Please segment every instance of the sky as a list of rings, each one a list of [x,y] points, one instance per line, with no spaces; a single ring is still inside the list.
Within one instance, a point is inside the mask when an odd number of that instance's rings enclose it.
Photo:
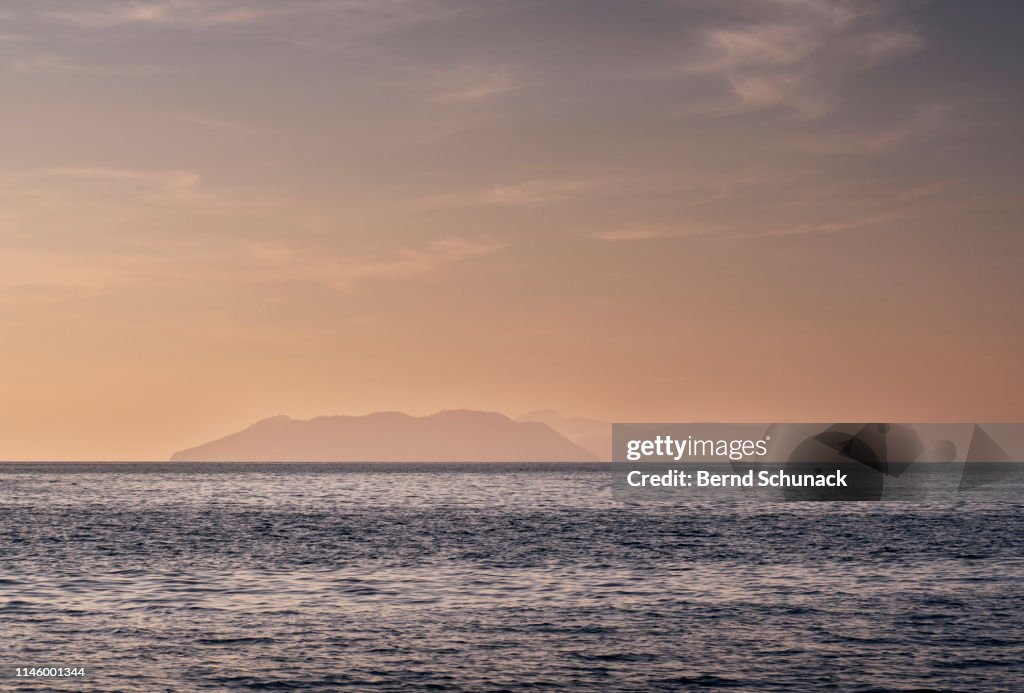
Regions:
[[[131,2],[0,1],[0,459],[158,459],[268,417],[473,408],[516,414],[541,407],[611,421],[1024,421],[1024,307],[1022,27],[1024,4],[1013,2],[848,2],[825,0],[492,0],[142,0]]]

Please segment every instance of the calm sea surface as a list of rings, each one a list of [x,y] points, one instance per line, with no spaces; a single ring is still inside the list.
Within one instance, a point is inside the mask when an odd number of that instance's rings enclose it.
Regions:
[[[1023,691],[1024,687],[1024,503],[1021,485],[921,501],[865,503],[778,503],[739,498],[624,504],[613,499],[606,468],[580,465],[6,465],[0,465],[0,664],[0,689],[41,691],[420,690],[616,690],[681,689],[898,691]],[[86,667],[87,679],[25,681],[10,677],[15,666]]]

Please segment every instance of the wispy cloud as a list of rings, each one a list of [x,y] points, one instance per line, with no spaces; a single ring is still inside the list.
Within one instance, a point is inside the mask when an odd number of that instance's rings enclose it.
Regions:
[[[98,64],[73,61],[61,56],[53,54],[35,54],[14,59],[11,64],[11,68],[17,73],[28,74],[61,74],[87,76],[114,76],[149,75],[168,72],[166,68],[150,65],[128,64]]]
[[[831,234],[868,228],[906,219],[913,215],[907,211],[893,211],[858,217],[836,219],[820,222],[813,222],[763,229],[742,230],[725,225],[720,225],[715,228],[682,224],[616,229],[600,232],[592,236],[597,240],[614,243],[656,241],[702,236],[721,235],[732,237],[778,237],[817,234]],[[744,227],[751,226],[748,222]]]
[[[891,212],[861,217],[833,220],[822,222],[799,224],[794,226],[777,228],[761,232],[765,236],[786,236],[844,232],[877,226],[908,218],[909,214],[904,212]]]
[[[919,49],[925,44],[923,38],[912,30],[889,26],[893,6],[860,4],[838,0],[770,0],[766,2],[743,5],[747,16],[705,29],[699,50],[690,54],[677,70],[684,75],[720,76],[735,98],[734,108],[750,110],[778,107],[791,110],[806,118],[818,118],[833,108],[838,83],[847,75]]]
[[[452,68],[442,68],[430,70],[419,69],[414,71],[414,83],[416,88],[426,90],[434,101],[458,103],[479,102],[522,90],[530,86],[528,81],[517,77],[509,67],[493,67],[467,64]]]
[[[358,281],[377,279],[403,280],[426,276],[436,272],[449,265],[501,251],[507,247],[505,243],[457,238],[437,239],[420,248],[403,248],[389,256],[372,258],[348,258],[332,259],[309,262],[303,261],[291,278],[310,278],[336,290],[351,291]]]
[[[156,25],[214,29],[266,25],[288,19],[316,18],[338,20],[348,28],[356,30],[377,29],[400,26],[449,13],[445,0],[290,0],[283,2],[276,0],[142,0],[134,2],[107,2],[91,3],[53,13],[59,19],[85,27],[104,28],[132,25]]]
[[[427,209],[439,209],[457,207],[496,206],[537,206],[556,202],[592,191],[602,185],[603,181],[588,179],[535,179],[512,184],[498,185],[452,193],[446,193],[424,196],[415,201],[417,207]]]
[[[272,4],[230,1],[226,0],[157,0],[148,2],[124,2],[83,4],[73,9],[54,12],[55,16],[72,23],[94,27],[106,27],[131,24],[181,24],[195,26],[218,26],[256,23],[293,12],[304,3],[278,3]]]
[[[344,293],[355,291],[362,282],[412,280],[428,277],[454,264],[501,251],[508,246],[498,242],[444,237],[420,247],[405,247],[371,256],[363,257],[298,247],[285,243],[263,243],[246,241],[236,248],[219,244],[191,248],[184,254],[177,248],[155,246],[87,253],[38,248],[0,247],[0,286],[8,290],[73,291],[56,295],[70,297],[158,285],[191,285],[198,282],[281,285],[313,284]],[[55,294],[43,293],[48,299]]]
[[[76,179],[115,183],[133,186],[143,200],[167,202],[171,201],[184,202],[196,200],[199,193],[198,187],[201,178],[198,173],[187,171],[158,171],[118,169],[98,167],[55,167],[39,171],[37,177]]]
[[[659,240],[706,235],[711,232],[707,229],[678,224],[680,225],[653,226],[647,227],[614,229],[597,233],[595,237],[599,240],[609,242],[626,242]]]
[[[395,239],[355,252],[344,243],[344,235],[314,233],[304,227],[304,219],[318,214],[314,203],[259,192],[206,187],[198,172],[171,170],[136,170],[99,167],[55,167],[27,174],[0,177],[0,285],[7,288],[80,289],[90,292],[117,291],[134,286],[173,285],[207,280],[218,283],[315,284],[335,291],[351,292],[362,282],[426,278],[452,265],[503,250],[507,244],[488,238],[447,235],[417,244]],[[195,234],[187,224],[203,219],[204,231]],[[78,235],[90,239],[85,245],[69,242]]]
[[[411,279],[428,275],[448,265],[504,250],[508,245],[492,240],[448,237],[434,240],[418,247],[406,246],[373,255],[357,256],[326,252],[321,248],[297,245],[292,241],[243,241],[241,245],[248,277],[267,281],[300,282],[313,282],[341,291],[351,291],[359,281],[377,279]]]
[[[97,167],[82,167],[68,166],[47,168],[24,177],[29,180],[61,179],[75,184],[72,190],[63,189],[62,195],[81,195],[98,203],[104,200],[129,208],[134,204],[159,207],[169,206],[221,213],[244,212],[293,214],[300,202],[278,191],[266,189],[251,189],[207,186],[198,172],[183,170],[140,170]]]
[[[953,110],[944,105],[928,105],[920,108],[901,122],[884,128],[838,131],[834,130],[821,133],[804,132],[797,138],[780,143],[791,151],[801,151],[814,154],[856,154],[867,155],[885,153],[899,147],[916,143],[964,125],[953,117]]]

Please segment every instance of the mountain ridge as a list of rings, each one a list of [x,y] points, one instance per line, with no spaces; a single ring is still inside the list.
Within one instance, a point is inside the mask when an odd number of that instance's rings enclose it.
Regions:
[[[376,412],[360,416],[328,415],[302,420],[282,414],[259,420],[242,430],[171,454],[170,461],[249,462],[322,461],[394,462],[417,461],[458,462],[590,462],[599,460],[597,456],[542,422],[516,421],[500,413],[461,409],[444,410],[419,418],[399,411]]]
[[[547,425],[574,443],[589,451],[603,461],[612,461],[612,423],[583,417],[566,417],[551,409],[541,409],[528,412],[515,417],[516,422],[539,422]]]

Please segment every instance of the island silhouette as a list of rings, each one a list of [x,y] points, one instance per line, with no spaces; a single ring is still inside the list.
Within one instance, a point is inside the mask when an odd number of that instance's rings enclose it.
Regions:
[[[170,461],[251,462],[305,461],[310,462],[399,462],[426,461],[449,462],[595,462],[600,457],[544,423],[535,421],[516,421],[500,413],[469,410],[445,410],[428,416],[416,417],[400,412],[379,412],[361,416],[324,416],[303,420],[281,415],[262,420],[243,430],[210,442],[173,453]]]
[[[551,409],[542,409],[525,413],[516,417],[516,421],[524,422],[529,421],[542,423],[547,425],[571,441],[591,452],[603,461],[612,461],[612,426],[610,422],[581,417],[566,417]]]

